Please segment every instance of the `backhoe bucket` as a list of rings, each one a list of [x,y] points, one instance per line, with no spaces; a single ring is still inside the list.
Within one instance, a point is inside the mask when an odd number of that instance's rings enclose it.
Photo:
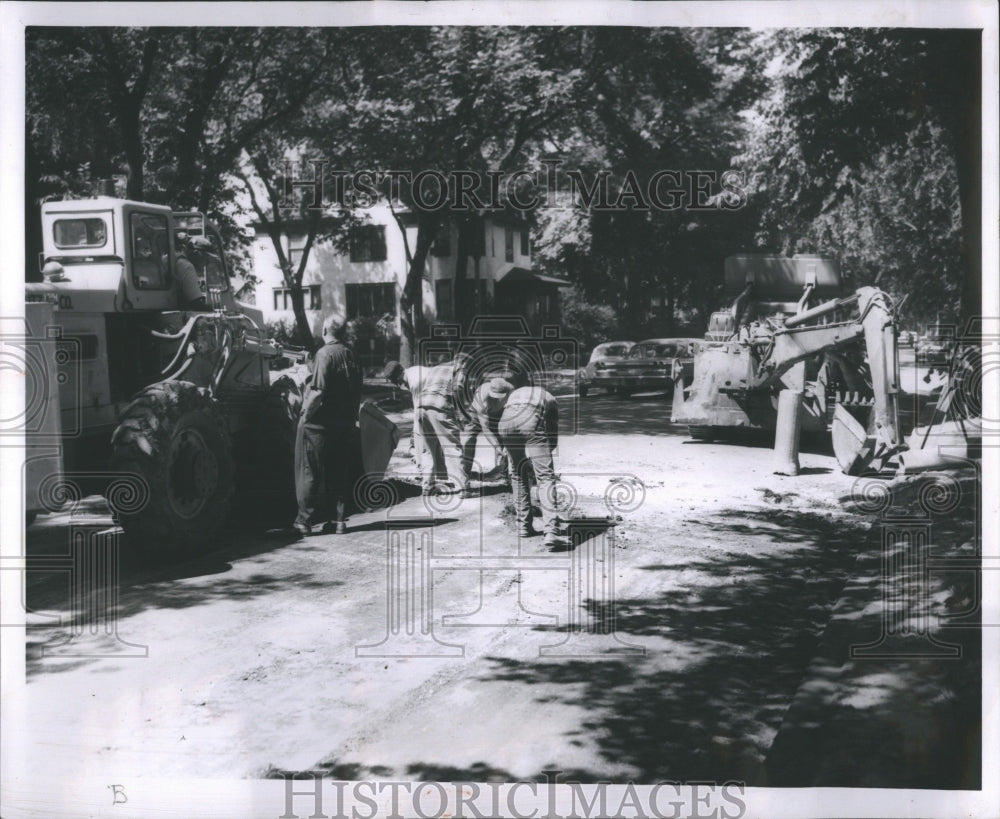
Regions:
[[[836,458],[843,472],[849,475],[860,475],[866,470],[873,456],[875,443],[874,438],[868,434],[863,425],[842,405],[838,404],[835,408],[831,429],[833,447]]]

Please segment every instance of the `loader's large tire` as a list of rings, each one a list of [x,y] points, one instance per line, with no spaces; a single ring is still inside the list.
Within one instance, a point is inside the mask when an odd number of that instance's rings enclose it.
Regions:
[[[205,390],[187,382],[162,382],[147,387],[127,407],[112,438],[112,469],[139,474],[149,484],[145,502],[133,510],[118,509],[116,517],[127,534],[130,547],[147,551],[187,551],[212,546],[227,519],[233,494],[234,476],[232,445],[225,417],[216,403]]]
[[[252,475],[249,485],[255,514],[270,522],[289,524],[297,512],[294,465],[296,434],[302,401],[302,393],[297,383],[289,376],[283,376],[274,381],[262,402],[254,425],[253,444],[247,466]]]

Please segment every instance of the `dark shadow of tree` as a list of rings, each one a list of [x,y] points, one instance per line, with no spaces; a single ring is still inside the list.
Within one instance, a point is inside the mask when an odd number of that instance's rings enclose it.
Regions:
[[[850,569],[859,532],[812,513],[760,512],[706,519],[706,550],[690,560],[644,567],[648,572],[697,572],[698,585],[671,590],[656,597],[613,601],[613,615],[617,632],[630,642],[655,644],[657,653],[644,659],[570,660],[558,662],[529,662],[493,657],[494,670],[488,679],[565,685],[568,699],[589,713],[578,733],[596,741],[608,768],[590,773],[599,780],[625,768],[638,771],[638,781],[733,779],[764,785],[763,761],[770,742],[813,654],[828,613]],[[772,538],[781,547],[759,555],[712,547],[711,540],[729,544],[774,523]],[[599,620],[605,613],[590,602],[590,614]]]
[[[920,755],[902,753],[914,738],[904,734],[882,737],[870,729],[854,737],[837,733],[843,752],[864,762],[834,770],[798,764],[794,752],[776,764],[767,757],[779,731],[792,729],[785,720],[806,677],[834,685],[838,666],[813,663],[823,646],[829,617],[848,579],[856,572],[859,553],[879,552],[862,520],[860,528],[816,514],[778,509],[773,512],[726,513],[706,520],[706,548],[693,559],[644,567],[651,572],[692,572],[697,584],[649,598],[616,600],[612,605],[617,632],[627,641],[650,644],[646,658],[571,659],[549,662],[491,658],[492,670],[484,679],[520,683],[527,687],[545,685],[534,695],[540,706],[553,699],[578,706],[587,716],[565,741],[594,743],[606,765],[600,770],[573,772],[581,781],[620,780],[623,768],[635,772],[636,781],[736,779],[756,786],[803,786],[960,787],[960,766],[947,758],[966,737]],[[924,668],[904,665],[891,667],[892,683],[887,692],[901,706],[930,693]],[[765,526],[771,526],[772,547],[757,555],[726,547],[759,537]],[[858,709],[857,718],[876,726],[886,704],[874,703],[869,710]],[[946,719],[955,717],[958,709],[950,706],[937,712],[935,739],[941,740]],[[860,618],[872,601],[869,597],[857,600],[858,611],[837,612],[849,622]],[[809,714],[818,732],[836,734],[823,721],[829,714]],[[977,673],[971,657],[964,676]],[[591,602],[591,614],[599,618],[603,613]],[[563,687],[553,698],[551,685]],[[903,761],[919,763],[913,771]]]
[[[980,485],[974,473],[943,475],[927,474],[886,485],[889,508],[875,515],[872,535],[828,625],[822,647],[811,667],[811,680],[802,687],[768,756],[768,771],[774,785],[975,789],[981,787],[982,738],[981,715],[982,662],[979,533]],[[927,535],[922,548],[917,533]],[[945,486],[951,494],[938,494]]]

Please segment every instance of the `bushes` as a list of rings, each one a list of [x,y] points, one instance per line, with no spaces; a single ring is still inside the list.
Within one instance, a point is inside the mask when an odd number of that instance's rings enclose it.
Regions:
[[[299,346],[296,335],[294,321],[290,321],[283,319],[278,319],[265,322],[265,329],[267,336],[275,341],[283,347],[295,347]]]
[[[564,289],[560,294],[561,304],[562,327],[565,335],[576,338],[582,351],[590,350],[596,345],[606,341],[615,340],[620,334],[617,314],[611,306],[589,302],[578,287]]]

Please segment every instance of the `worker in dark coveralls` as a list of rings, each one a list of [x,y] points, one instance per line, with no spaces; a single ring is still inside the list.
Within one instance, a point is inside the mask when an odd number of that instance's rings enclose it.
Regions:
[[[324,531],[341,534],[346,531],[345,511],[350,492],[352,442],[356,432],[361,396],[362,376],[352,350],[355,334],[354,324],[331,317],[323,325],[324,346],[316,352],[311,370],[311,379],[305,391],[297,432],[295,458],[296,491],[299,511],[293,527],[302,535],[313,534],[318,525]]]
[[[498,427],[499,440],[509,454],[517,527],[519,537],[531,537],[534,533],[531,522],[530,481],[533,474],[538,487],[539,503],[541,507],[546,547],[563,548],[569,545],[564,522],[560,519],[555,487],[556,479],[552,454],[558,443],[558,407],[555,398],[540,386],[524,386],[513,390],[507,399]]]

